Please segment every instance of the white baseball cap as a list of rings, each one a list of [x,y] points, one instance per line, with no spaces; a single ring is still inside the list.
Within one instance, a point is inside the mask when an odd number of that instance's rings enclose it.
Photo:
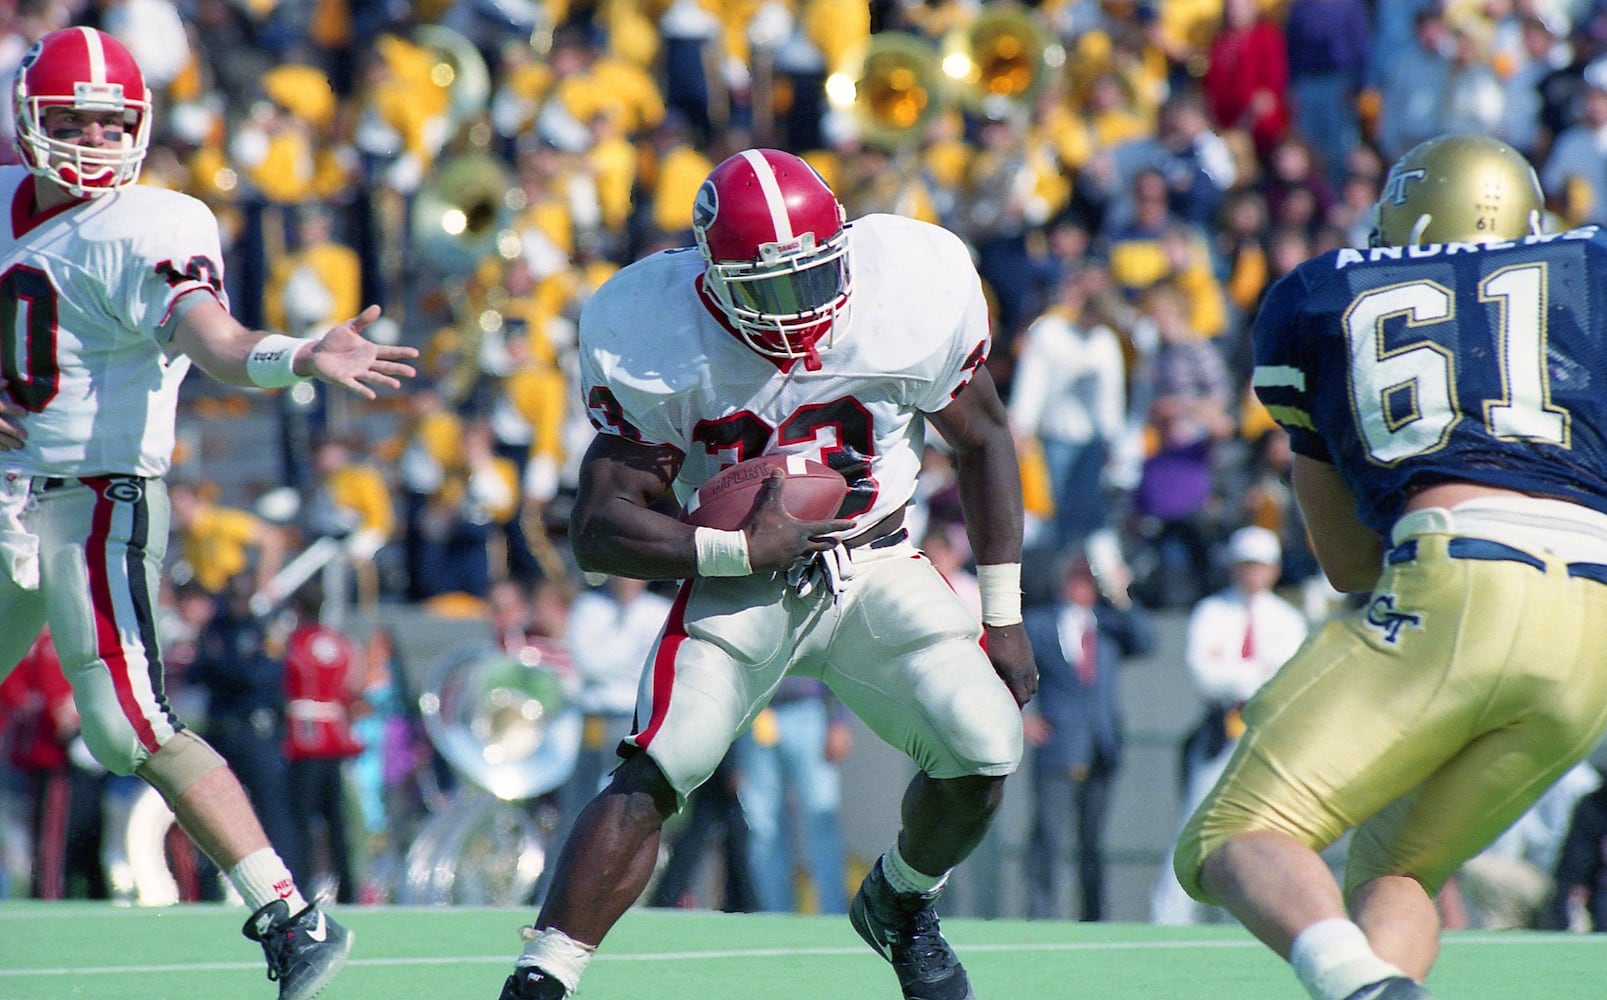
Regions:
[[[1276,534],[1265,528],[1251,525],[1238,529],[1229,537],[1227,545],[1231,560],[1236,563],[1257,563],[1278,566],[1281,562],[1281,545]]]

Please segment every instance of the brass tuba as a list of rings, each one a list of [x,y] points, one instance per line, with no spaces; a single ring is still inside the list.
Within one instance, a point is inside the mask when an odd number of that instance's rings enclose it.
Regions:
[[[947,100],[936,49],[921,37],[903,32],[890,31],[873,34],[867,43],[827,76],[825,87],[829,104],[853,118],[866,145],[892,153],[918,145],[927,126],[945,109]]]
[[[525,195],[509,167],[489,153],[473,150],[450,157],[436,165],[414,196],[410,217],[410,236],[413,249],[422,261],[449,275],[471,275],[485,259],[494,254],[511,260],[520,254],[519,239],[511,226],[525,206]]]
[[[562,681],[547,665],[509,655],[492,648],[472,645],[449,651],[429,670],[419,704],[427,736],[456,771],[469,781],[507,802],[534,798],[559,786],[568,776],[578,756],[582,723],[580,713],[570,704]]]
[[[438,24],[422,24],[413,29],[413,41],[431,52],[434,60],[429,72],[431,82],[448,94],[446,138],[450,139],[467,123],[487,111],[492,95],[492,78],[484,57],[470,40],[458,32]]]
[[[958,100],[974,111],[991,104],[1008,105],[1020,113],[1030,113],[1030,104],[1045,85],[1051,70],[1059,68],[1065,61],[1064,50],[1042,21],[1032,11],[1011,2],[989,3],[977,17],[948,31],[942,42],[941,67]]]
[[[417,904],[465,904],[516,905],[527,902],[546,866],[547,842],[556,821],[542,822],[529,802],[563,784],[573,771],[581,746],[582,716],[567,698],[563,680],[532,655],[511,656],[486,645],[471,644],[446,651],[428,671],[419,704],[426,732],[435,748],[464,780],[421,827],[406,852],[399,902]]]

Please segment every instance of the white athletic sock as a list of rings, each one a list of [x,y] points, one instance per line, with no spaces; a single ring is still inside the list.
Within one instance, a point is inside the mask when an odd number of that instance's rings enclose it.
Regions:
[[[1289,962],[1313,1000],[1343,1000],[1364,986],[1392,976],[1406,976],[1403,971],[1378,957],[1372,950],[1362,930],[1350,920],[1335,918],[1317,922],[1301,932],[1292,943]]]
[[[282,860],[271,847],[265,847],[245,857],[226,873],[231,882],[253,912],[278,899],[285,900],[293,917],[309,905],[296,886],[293,877]]]
[[[538,931],[526,927],[527,942],[520,957],[516,961],[516,968],[536,966],[562,983],[570,995],[576,990],[582,974],[594,955],[596,948],[574,940],[555,927]]]
[[[895,839],[894,845],[883,855],[882,862],[883,873],[890,887],[898,894],[918,893],[924,896],[933,896],[943,888],[949,875],[948,870],[937,876],[928,875],[913,868],[904,858]]]

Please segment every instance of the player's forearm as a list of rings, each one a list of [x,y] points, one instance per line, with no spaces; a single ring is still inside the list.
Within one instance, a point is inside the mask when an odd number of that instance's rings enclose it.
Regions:
[[[1008,413],[984,365],[947,408],[927,415],[954,450],[958,488],[972,551],[979,565],[1016,564],[1020,563],[1024,521],[1021,477]]]
[[[578,565],[583,571],[651,580],[688,578],[697,575],[698,555],[692,527],[657,512],[620,500],[615,500],[592,512],[577,510],[572,527],[572,548]]]
[[[1024,521],[1020,471],[1014,449],[1006,431],[1004,439],[957,455],[957,483],[968,538],[977,563],[983,565],[1019,562],[1021,558]]]
[[[1355,501],[1334,466],[1297,455],[1292,466],[1292,483],[1299,507],[1306,521],[1311,547],[1326,577],[1335,588],[1346,593],[1367,591],[1375,583],[1381,566],[1382,540],[1358,519]]]
[[[314,341],[267,334],[249,329],[237,321],[214,300],[194,304],[179,321],[174,334],[174,345],[213,379],[236,386],[259,386],[288,383],[312,374],[311,354]]]

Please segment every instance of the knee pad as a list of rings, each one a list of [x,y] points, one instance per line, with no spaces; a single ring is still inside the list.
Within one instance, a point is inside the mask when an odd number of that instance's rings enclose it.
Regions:
[[[187,728],[178,732],[140,765],[134,773],[153,786],[171,804],[200,778],[216,768],[226,766],[222,757],[207,743]]]

